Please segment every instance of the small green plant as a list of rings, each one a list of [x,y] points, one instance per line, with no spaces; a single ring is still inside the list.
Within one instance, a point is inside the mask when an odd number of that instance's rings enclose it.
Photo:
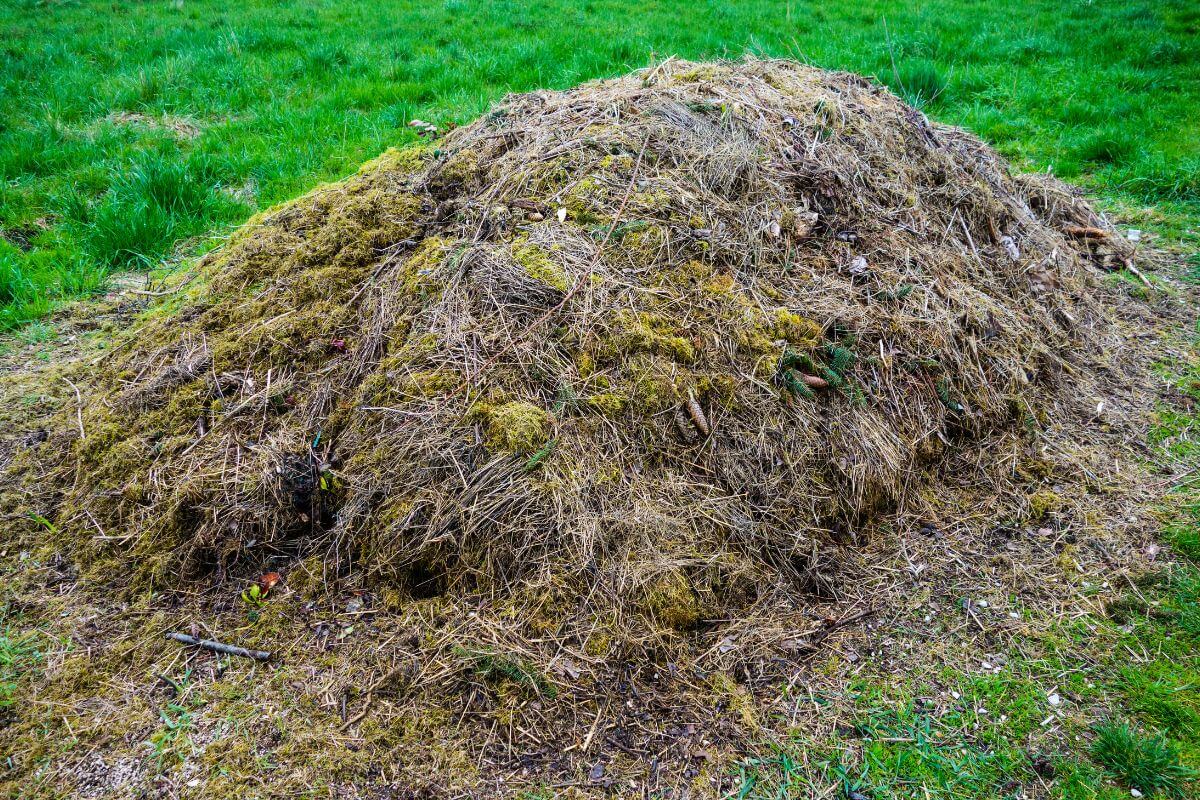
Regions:
[[[1141,733],[1125,723],[1108,722],[1098,725],[1095,730],[1096,737],[1091,748],[1091,755],[1113,778],[1147,795],[1162,794],[1170,798],[1182,798],[1186,796],[1186,786],[1200,774],[1182,763],[1178,750],[1162,736]]]
[[[524,471],[529,472],[537,468],[553,451],[557,444],[557,438],[552,438],[541,448],[528,459],[524,467]]]
[[[898,285],[895,289],[876,291],[873,296],[876,299],[882,301],[897,301],[902,300],[909,296],[915,289],[914,284],[908,283],[903,283]]]
[[[257,609],[265,606],[265,593],[259,584],[255,583],[244,590],[241,594],[241,598],[246,605],[252,609]]]
[[[828,387],[841,390],[846,397],[856,404],[865,403],[865,396],[848,374],[857,361],[857,357],[849,347],[853,345],[853,339],[847,339],[841,344],[826,344],[814,356],[799,352],[786,346],[778,364],[776,380],[787,391],[793,395],[809,399],[815,398],[816,394],[803,380],[802,375],[806,374],[823,380]]]
[[[162,769],[182,763],[187,757],[192,749],[189,734],[193,726],[193,710],[186,704],[191,670],[188,670],[177,680],[165,675],[158,676],[169,685],[173,698],[158,712],[163,725],[151,735],[148,741],[152,748],[156,764]]]
[[[149,742],[152,748],[156,763],[162,768],[173,766],[182,763],[186,758],[191,745],[189,733],[193,725],[193,715],[190,710],[176,702],[170,702],[165,708],[160,710],[161,727],[151,735]]]
[[[6,627],[0,631],[0,709],[6,708],[15,704],[19,678],[40,660],[41,656],[34,644],[33,635],[29,633],[19,634]]]
[[[953,392],[949,381],[944,377],[937,380],[936,389],[939,399],[946,408],[957,413],[962,413],[965,409],[963,405],[956,397]]]
[[[787,391],[794,395],[808,399],[815,398],[815,392],[806,385],[803,382],[796,372],[790,368],[781,373],[781,381]]]
[[[489,649],[475,649],[455,647],[454,654],[469,665],[473,672],[485,681],[507,680],[525,689],[531,689],[544,696],[552,699],[557,696],[557,688],[532,666],[522,659],[493,651]]]

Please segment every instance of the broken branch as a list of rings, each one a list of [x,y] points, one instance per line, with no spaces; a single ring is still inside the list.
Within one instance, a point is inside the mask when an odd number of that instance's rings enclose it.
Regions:
[[[178,632],[168,632],[165,637],[179,643],[191,645],[223,654],[248,658],[259,661],[265,661],[270,659],[271,655],[269,651],[254,650],[238,646],[225,644],[215,640],[202,639]]]

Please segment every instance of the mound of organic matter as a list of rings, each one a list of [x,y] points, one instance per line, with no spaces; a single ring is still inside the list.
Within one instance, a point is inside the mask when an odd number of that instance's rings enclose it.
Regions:
[[[39,540],[68,550],[91,575],[141,586],[176,587],[321,559],[327,576],[383,588],[398,603],[437,595],[490,608],[497,618],[529,620],[590,650],[670,639],[676,632],[798,605],[806,595],[836,596],[854,569],[849,553],[879,530],[905,529],[969,503],[985,502],[988,519],[1040,519],[1070,499],[1024,486],[1039,476],[1038,429],[1094,412],[1094,382],[1124,380],[1105,365],[1111,329],[1097,294],[1101,270],[1123,263],[1126,247],[1073,193],[1049,178],[1014,175],[1002,159],[967,132],[935,124],[866,79],[776,61],[718,65],[675,63],[575,90],[520,95],[431,145],[388,152],[349,178],[256,217],[175,286],[90,370],[73,376],[81,397],[49,435],[15,456],[8,506],[40,521]]]

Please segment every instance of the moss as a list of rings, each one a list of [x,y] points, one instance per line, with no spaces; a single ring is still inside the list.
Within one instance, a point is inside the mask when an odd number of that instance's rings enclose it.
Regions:
[[[389,148],[376,158],[367,162],[358,170],[359,174],[369,173],[379,169],[395,172],[416,172],[425,168],[433,157],[434,149],[431,145],[419,144],[401,148]]]
[[[1040,521],[1045,519],[1050,515],[1062,509],[1065,505],[1064,499],[1055,492],[1048,490],[1040,490],[1030,495],[1026,498],[1029,508],[1029,520],[1034,521]]]
[[[602,218],[601,213],[608,201],[610,192],[606,184],[595,177],[589,176],[577,182],[563,197],[563,206],[567,209],[569,217],[574,222],[585,225],[599,222]]]
[[[665,249],[669,240],[669,235],[663,227],[658,225],[645,225],[626,234],[621,238],[620,244],[622,249],[636,265],[649,265],[655,263],[660,255]]]
[[[396,390],[403,398],[429,398],[438,396],[457,388],[462,380],[458,373],[448,369],[434,369],[430,370],[418,370],[403,375],[396,381]]]
[[[570,282],[568,277],[546,250],[539,246],[525,241],[521,241],[514,244],[511,251],[514,259],[530,277],[561,292],[567,292],[570,288]]]
[[[738,381],[734,376],[726,374],[714,374],[702,376],[696,383],[696,392],[698,396],[709,397],[715,396],[721,404],[727,407],[732,407],[736,401],[738,385]]]
[[[822,335],[823,328],[814,321],[784,308],[774,310],[771,328],[771,334],[777,339],[783,339],[794,345],[807,345],[814,344]]]
[[[305,599],[314,599],[324,590],[325,574],[324,564],[321,556],[309,556],[291,569],[286,575],[285,588]]]
[[[330,191],[328,202],[314,204],[318,207],[327,206],[321,225],[297,253],[297,259],[306,266],[339,268],[351,270],[373,264],[380,258],[379,250],[414,234],[411,222],[421,208],[421,202],[415,195],[376,188],[366,188],[356,191],[349,187],[341,191]],[[342,281],[353,281],[357,276],[345,275]]]
[[[624,172],[630,172],[633,168],[635,161],[634,156],[627,154],[612,154],[601,159],[600,164],[601,169]]]
[[[596,373],[597,365],[594,356],[586,350],[580,350],[575,356],[574,361],[577,373],[581,379],[585,380],[590,378]]]
[[[1035,482],[1048,479],[1054,474],[1055,468],[1053,463],[1039,456],[1024,456],[1018,462],[1016,469],[1017,474],[1024,480],[1028,482]]]
[[[760,326],[751,326],[734,330],[733,339],[739,352],[750,357],[759,357],[777,353],[779,348],[774,338]],[[775,364],[771,363],[772,371]]]
[[[630,200],[630,204],[644,212],[651,212],[662,211],[670,207],[671,197],[669,192],[664,189],[648,189],[632,193]],[[653,227],[661,233],[665,233],[662,228],[655,226]]]
[[[515,453],[530,453],[546,442],[551,426],[551,417],[546,411],[528,402],[514,401],[495,405],[483,403],[474,405],[471,414],[485,422],[486,444],[490,449]]]
[[[654,580],[646,590],[644,603],[647,613],[659,624],[676,631],[685,631],[694,628],[701,618],[700,604],[692,587],[686,576],[679,572],[673,572],[661,576]]]
[[[698,65],[696,67],[678,72],[674,77],[677,83],[689,83],[709,81],[713,80],[717,75],[717,67],[710,65]]]
[[[717,671],[709,675],[708,682],[713,691],[722,697],[729,710],[735,714],[744,727],[755,732],[762,727],[757,714],[757,704],[753,695],[744,687],[739,685],[727,672]]]
[[[401,274],[402,285],[407,291],[426,293],[437,286],[431,276],[443,264],[450,249],[450,242],[440,237],[428,237],[421,242],[406,261]]]
[[[472,184],[481,177],[483,171],[481,167],[479,153],[473,150],[465,148],[449,154],[445,156],[443,161],[435,168],[430,178],[430,190],[435,193],[457,190],[460,186]]]
[[[607,656],[612,648],[613,644],[612,636],[606,632],[602,631],[598,631],[589,636],[584,646],[584,650],[588,655],[596,657],[602,657]]]
[[[696,360],[696,347],[690,340],[680,335],[673,322],[667,317],[646,312],[632,313],[621,311],[615,319],[616,332],[606,346],[602,347],[602,355],[609,359],[615,359],[621,354],[652,353],[668,357],[680,363],[689,364]]]
[[[606,392],[592,395],[587,398],[585,402],[589,408],[605,416],[612,417],[619,416],[628,404],[628,399],[624,394],[617,392]]]
[[[704,284],[703,291],[708,294],[719,297],[729,297],[735,294],[737,287],[737,283],[733,276],[729,274],[719,274],[714,276]]]
[[[672,377],[673,369],[671,364],[655,356],[640,355],[629,360],[626,371],[627,377],[626,387],[630,407],[639,413],[651,414],[676,406],[680,401],[680,395]]]

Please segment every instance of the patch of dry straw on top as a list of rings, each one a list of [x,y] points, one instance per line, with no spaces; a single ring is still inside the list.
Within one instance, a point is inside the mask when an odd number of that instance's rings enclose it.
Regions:
[[[912,525],[984,496],[990,517],[1037,520],[1064,500],[1029,487],[1044,475],[1037,430],[1057,419],[1091,416],[1098,383],[1129,383],[1108,352],[1114,340],[1097,283],[1102,270],[1124,264],[1129,250],[1075,194],[1047,177],[1015,175],[997,154],[963,131],[936,124],[866,79],[778,61],[708,64],[670,63],[571,91],[522,94],[430,146],[390,151],[349,178],[257,216],[146,315],[91,373],[78,376],[82,408],[14,461],[21,481],[6,504],[44,518],[96,576],[118,568],[136,585],[177,586],[208,575],[247,574],[291,558],[320,557],[343,576],[393,588],[400,598],[475,597],[545,618],[558,635],[657,636],[844,591],[838,564],[880,528]]]

